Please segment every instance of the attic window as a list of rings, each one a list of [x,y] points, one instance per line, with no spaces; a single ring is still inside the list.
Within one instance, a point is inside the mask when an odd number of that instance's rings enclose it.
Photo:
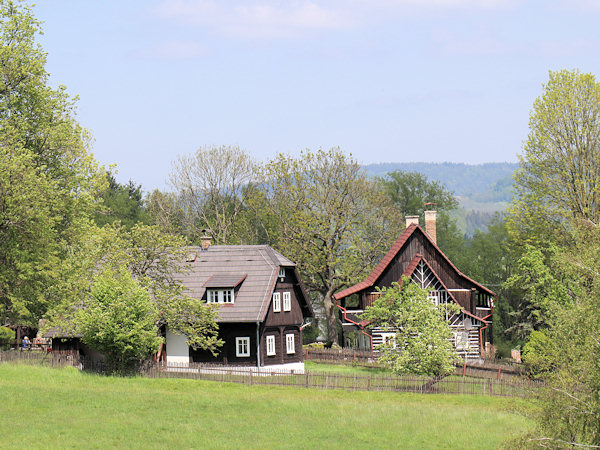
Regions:
[[[212,304],[234,304],[234,288],[229,288],[227,289],[207,289],[207,303]]]
[[[285,268],[281,267],[279,269],[278,277],[281,279],[285,278]],[[282,279],[281,281],[283,281]]]

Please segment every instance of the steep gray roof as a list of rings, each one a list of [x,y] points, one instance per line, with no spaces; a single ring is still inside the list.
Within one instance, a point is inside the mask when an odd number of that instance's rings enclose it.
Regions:
[[[267,245],[242,245],[238,246],[220,245],[214,245],[205,250],[198,247],[190,247],[191,256],[187,263],[192,269],[180,277],[189,295],[198,299],[203,299],[207,287],[233,287],[241,283],[239,289],[235,294],[234,305],[220,305],[218,322],[254,322],[264,320],[270,301],[280,267],[295,268],[294,263]]]

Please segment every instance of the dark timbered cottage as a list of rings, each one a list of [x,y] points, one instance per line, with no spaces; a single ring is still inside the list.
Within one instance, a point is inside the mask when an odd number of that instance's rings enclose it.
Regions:
[[[395,334],[376,327],[368,331],[366,322],[361,321],[360,315],[380,294],[376,288],[390,287],[393,282],[401,282],[402,276],[406,276],[428,292],[430,300],[438,305],[453,301],[461,307],[460,313],[447,317],[453,332],[453,344],[458,354],[465,358],[482,358],[485,342],[489,342],[491,320],[495,295],[492,291],[461,273],[436,244],[436,232],[435,211],[425,211],[426,232],[418,224],[418,216],[408,216],[406,228],[392,247],[367,278],[363,281],[334,295],[337,305],[341,311],[344,339],[347,345],[350,341],[362,348],[372,349]]]
[[[191,270],[181,277],[188,295],[219,306],[218,316],[219,336],[225,342],[216,357],[207,351],[195,350],[187,346],[185,337],[166,330],[166,346],[167,364],[184,365],[194,362],[217,363],[238,366],[284,366],[292,368],[303,364],[302,337],[302,325],[305,318],[313,317],[313,311],[296,267],[294,263],[267,245],[247,245],[235,246],[206,244],[201,247],[193,247],[188,261]]]

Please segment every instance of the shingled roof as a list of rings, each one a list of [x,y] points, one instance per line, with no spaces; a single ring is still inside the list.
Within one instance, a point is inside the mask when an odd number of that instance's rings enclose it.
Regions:
[[[296,269],[296,264],[267,245],[214,245],[205,250],[198,247],[190,247],[190,253],[195,254],[195,258],[189,258],[190,271],[180,277],[189,295],[198,299],[204,298],[207,287],[239,287],[235,294],[235,299],[233,305],[225,304],[220,306],[219,311],[218,322],[250,322],[263,321],[266,315],[274,287],[276,283],[280,267],[294,269],[304,299],[299,299],[304,311],[312,317],[312,310],[303,286]]]

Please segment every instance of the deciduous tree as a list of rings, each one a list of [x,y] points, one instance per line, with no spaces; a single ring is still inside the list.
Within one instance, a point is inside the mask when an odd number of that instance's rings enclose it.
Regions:
[[[157,351],[163,339],[157,335],[156,322],[158,318],[158,310],[149,293],[140,283],[133,278],[125,266],[115,270],[107,267],[95,275],[90,293],[76,313],[75,324],[83,342],[105,355],[109,370],[113,372],[126,373],[133,371],[153,353]]]
[[[51,313],[50,325],[72,322],[73,312],[79,309],[82,299],[88,298],[93,287],[98,273],[110,272],[117,273],[126,268],[136,283],[148,292],[157,311],[155,318],[155,332],[163,325],[167,324],[171,330],[185,334],[189,345],[203,349],[214,350],[222,344],[217,335],[216,310],[202,302],[187,295],[177,276],[186,270],[185,260],[188,255],[184,237],[165,234],[156,226],[149,226],[137,224],[129,230],[117,223],[99,228],[91,225],[86,238],[81,240],[79,245],[73,248],[64,266],[70,269],[63,271],[61,281],[50,288],[57,297],[65,299]]]
[[[572,218],[581,218],[600,224],[600,85],[592,74],[583,74],[578,71],[561,70],[549,73],[549,80],[543,87],[543,93],[534,103],[529,123],[530,131],[520,159],[520,166],[515,177],[517,199],[513,204],[510,224],[512,233],[518,236],[520,240],[543,246],[550,239],[564,239],[564,233]]]
[[[203,229],[209,229],[217,244],[235,243],[236,237],[235,228],[243,207],[243,192],[247,185],[256,179],[257,168],[255,163],[245,151],[236,146],[202,147],[195,154],[188,156],[180,156],[175,163],[170,179],[173,186],[176,190],[177,201],[175,206],[181,210],[185,219],[188,236],[193,240],[201,235]]]
[[[303,152],[299,158],[281,155],[266,165],[264,173],[260,196],[254,198],[254,207],[268,212],[278,225],[276,245],[279,250],[298,264],[304,281],[309,289],[321,299],[327,321],[328,339],[334,342],[338,342],[336,310],[331,297],[335,292],[362,279],[387,250],[399,233],[401,217],[385,195],[376,181],[368,178],[358,163],[338,149]]]
[[[75,120],[75,101],[68,96],[64,87],[54,89],[48,85],[48,74],[45,68],[46,56],[35,38],[41,31],[40,24],[34,17],[29,6],[22,2],[2,0],[0,4],[0,322],[35,325],[49,307],[60,299],[50,297],[48,288],[54,285],[60,277],[61,267],[69,248],[77,239],[96,207],[96,198],[104,183],[102,174],[88,149],[89,136]]]
[[[392,287],[381,289],[382,295],[369,306],[362,315],[361,319],[370,321],[370,327],[379,327],[386,331],[394,333],[394,338],[379,346],[380,356],[378,360],[388,365],[396,372],[438,376],[449,374],[454,371],[454,362],[457,357],[451,342],[452,332],[446,318],[447,314],[453,315],[459,309],[457,305],[436,305],[427,298],[427,292],[412,282],[408,277],[404,277],[401,284],[393,282]]]

